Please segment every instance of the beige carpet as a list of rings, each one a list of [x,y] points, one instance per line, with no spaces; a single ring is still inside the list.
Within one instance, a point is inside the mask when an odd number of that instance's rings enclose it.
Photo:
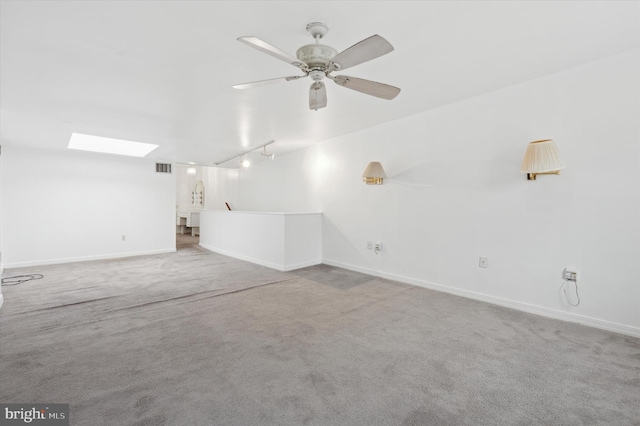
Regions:
[[[28,273],[43,273],[44,279],[4,288],[5,303],[0,312],[0,403],[71,403],[71,425],[582,425],[640,425],[640,340],[325,266],[284,273],[214,254],[192,244],[198,238],[180,237],[178,253],[113,260],[6,270],[3,277]]]

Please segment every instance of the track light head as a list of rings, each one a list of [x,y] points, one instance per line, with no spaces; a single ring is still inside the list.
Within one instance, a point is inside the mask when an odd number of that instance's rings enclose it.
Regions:
[[[266,146],[263,146],[263,151],[262,149],[261,155],[269,158],[269,160],[273,160],[275,156],[275,154],[273,153],[270,154],[266,152]]]

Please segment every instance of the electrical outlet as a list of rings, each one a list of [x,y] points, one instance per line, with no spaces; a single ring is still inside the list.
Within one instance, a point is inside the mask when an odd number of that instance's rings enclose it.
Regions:
[[[382,251],[382,243],[380,242],[376,242],[374,245],[374,250],[377,254],[378,253]]]
[[[479,267],[483,268],[487,268],[488,266],[488,258],[484,257],[480,257],[479,260]]]
[[[373,250],[373,242],[369,241],[367,243],[367,250]]]
[[[573,266],[566,266],[563,272],[563,279],[567,281],[572,281],[576,282],[577,280],[577,271],[575,267]]]

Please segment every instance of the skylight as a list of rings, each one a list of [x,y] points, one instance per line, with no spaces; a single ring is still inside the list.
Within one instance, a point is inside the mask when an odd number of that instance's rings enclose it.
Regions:
[[[152,144],[129,141],[89,135],[73,133],[68,144],[68,148],[71,149],[113,154],[138,157],[144,157],[159,146]]]

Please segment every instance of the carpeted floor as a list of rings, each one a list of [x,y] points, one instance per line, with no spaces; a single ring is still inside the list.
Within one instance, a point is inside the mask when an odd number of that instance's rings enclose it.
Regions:
[[[322,265],[285,273],[211,253],[193,244],[198,238],[180,236],[178,253],[8,270],[2,276],[41,272],[45,279],[3,288],[5,303],[0,312],[0,403],[71,403],[71,425],[485,425],[640,425],[640,340]]]

